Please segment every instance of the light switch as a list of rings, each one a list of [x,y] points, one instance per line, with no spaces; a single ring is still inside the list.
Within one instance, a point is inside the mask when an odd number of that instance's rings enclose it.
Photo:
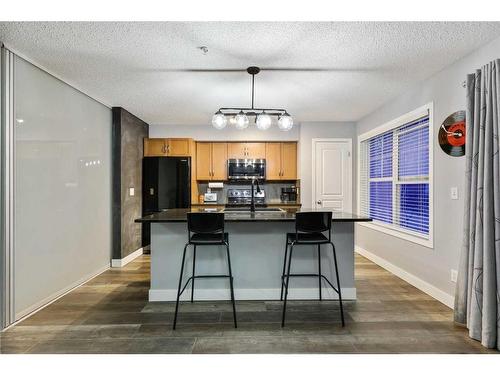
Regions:
[[[134,196],[135,194],[135,190],[132,186],[130,189],[129,187],[129,194],[130,196]]]
[[[458,188],[456,187],[451,187],[450,192],[450,196],[452,200],[458,200]]]

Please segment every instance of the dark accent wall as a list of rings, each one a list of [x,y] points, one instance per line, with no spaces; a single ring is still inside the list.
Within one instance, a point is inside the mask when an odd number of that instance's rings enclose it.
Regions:
[[[122,259],[142,247],[141,238],[141,225],[134,223],[135,219],[142,216],[142,173],[143,139],[148,137],[149,131],[149,125],[121,107],[112,107],[113,123],[112,147],[113,173],[113,259]],[[130,196],[128,188],[135,188],[135,196]]]

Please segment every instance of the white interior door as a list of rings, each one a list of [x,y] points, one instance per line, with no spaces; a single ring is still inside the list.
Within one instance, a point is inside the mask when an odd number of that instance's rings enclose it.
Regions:
[[[329,209],[347,212],[352,212],[352,143],[351,139],[313,139],[313,198],[312,207]]]

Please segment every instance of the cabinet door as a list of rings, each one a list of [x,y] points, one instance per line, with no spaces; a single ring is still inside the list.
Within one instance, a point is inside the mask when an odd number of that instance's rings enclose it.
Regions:
[[[167,144],[165,139],[161,138],[145,138],[144,141],[144,155],[145,157],[150,156],[167,156]]]
[[[211,143],[201,142],[197,142],[196,147],[196,172],[197,180],[211,180],[211,174],[212,170],[211,165]]]
[[[246,158],[253,159],[264,159],[266,156],[266,152],[265,143],[255,143],[251,142],[253,143],[246,143]]]
[[[187,139],[178,138],[180,139],[173,138],[169,138],[171,139],[168,139],[167,147],[168,151],[168,156],[190,156],[190,152],[189,145],[190,140],[186,138]]]
[[[281,177],[282,180],[297,180],[297,143],[291,142],[281,143],[281,168],[282,172]]]
[[[227,179],[227,143],[220,143],[212,143],[212,151],[211,155],[212,169],[212,180],[219,180],[219,181]]]
[[[265,149],[266,153],[265,157],[266,161],[266,180],[277,180],[281,179],[281,143],[277,142],[270,142],[265,144]]]
[[[227,146],[228,152],[228,158],[231,159],[243,159],[247,158],[246,145],[246,143],[242,143],[237,142],[233,143],[228,143],[228,148]]]

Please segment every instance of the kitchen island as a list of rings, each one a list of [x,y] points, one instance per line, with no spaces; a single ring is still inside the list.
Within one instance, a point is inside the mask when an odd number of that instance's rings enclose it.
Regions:
[[[315,211],[310,209],[291,209],[284,211],[229,211],[225,212],[225,231],[229,233],[229,239],[236,300],[280,300],[281,277],[287,232],[294,232],[295,212]],[[207,208],[192,208],[190,209],[170,209],[137,219],[137,223],[151,223],[151,283],[149,294],[149,301],[175,301],[183,249],[188,240],[187,225],[187,212],[204,212]],[[343,299],[352,300],[356,298],[356,292],[354,280],[354,226],[355,222],[372,220],[351,213],[333,212],[332,223],[332,240],[336,247],[338,260]],[[226,258],[223,246],[203,246],[197,251],[196,266],[196,274],[223,274],[227,272]],[[218,279],[205,279],[196,281],[194,296],[196,300],[221,300],[230,299],[228,280]],[[292,273],[308,273],[317,272],[317,256],[316,247],[300,245],[295,248],[292,265]],[[293,278],[290,283],[289,299],[318,299],[318,286],[316,278]],[[324,245],[326,249],[322,253],[322,273],[331,280],[335,280],[332,251]],[[185,280],[190,275],[193,251],[190,247],[186,256]],[[337,299],[336,293],[325,283],[323,289],[323,299]],[[181,300],[188,300],[191,293],[184,293]],[[214,208],[213,211],[222,211]]]

